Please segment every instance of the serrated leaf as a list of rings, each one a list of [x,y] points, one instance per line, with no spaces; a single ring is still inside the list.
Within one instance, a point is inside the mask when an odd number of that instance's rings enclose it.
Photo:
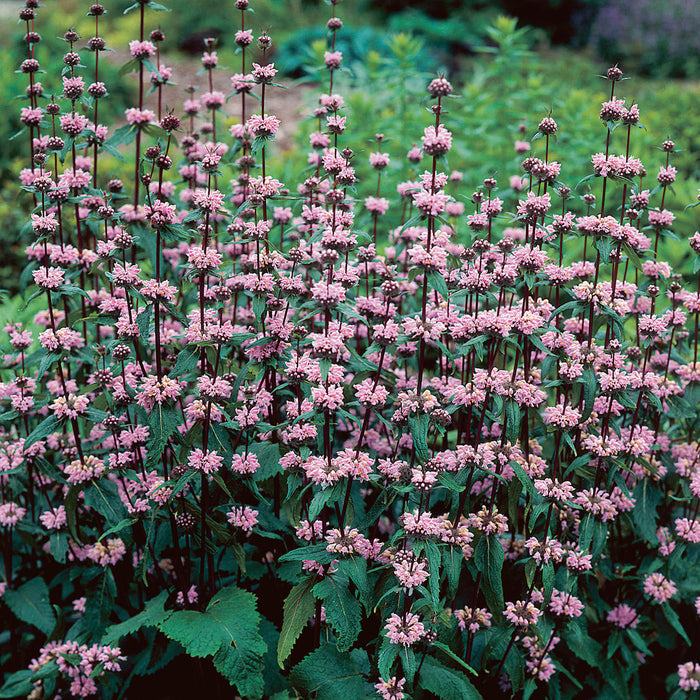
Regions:
[[[120,623],[108,627],[103,636],[101,642],[102,645],[118,646],[121,638],[137,631],[146,626],[156,626],[166,616],[170,614],[170,611],[165,611],[164,606],[168,596],[168,591],[166,590],[150,600],[146,605],[144,610],[132,617]]]
[[[277,658],[279,666],[283,667],[284,660],[289,656],[295,643],[315,610],[315,601],[312,590],[317,577],[311,577],[293,588],[285,599],[283,609],[283,621],[277,649]]]
[[[236,686],[242,695],[252,698],[262,698],[264,684],[263,673],[264,668],[262,658],[268,647],[259,633],[261,617],[256,608],[256,598],[253,593],[234,587],[227,587],[216,594],[207,607],[206,614],[214,618],[225,631],[224,643],[213,659],[214,666],[231,684]]]
[[[477,567],[482,573],[482,589],[489,608],[497,618],[501,615],[504,605],[504,600],[501,574],[504,561],[504,549],[498,538],[492,535],[484,535],[480,540],[475,551],[474,560]]]
[[[236,686],[242,694],[252,698],[262,697],[263,681],[263,666],[262,657],[268,648],[259,633],[260,615],[256,608],[255,594],[232,586],[221,590],[212,599],[205,612],[184,610],[175,612],[157,623],[157,627],[167,636],[183,646],[188,655],[198,658],[212,656],[214,665],[231,684]]]
[[[190,345],[179,352],[175,364],[169,374],[170,378],[177,378],[187,373],[196,368],[201,354],[201,347],[194,345]]]
[[[157,404],[156,402],[148,419],[149,431],[149,437],[147,445],[148,451],[148,455],[146,467],[149,468],[160,462],[161,458],[170,438],[177,430],[179,423],[178,416],[173,408],[166,404]]]
[[[591,366],[585,366],[581,378],[583,385],[583,393],[584,409],[582,413],[581,421],[587,420],[590,416],[592,412],[597,391],[597,381],[595,373]]]
[[[50,601],[48,588],[42,577],[36,577],[16,589],[7,589],[3,595],[2,599],[18,619],[32,625],[48,636],[56,625],[55,613]]]
[[[409,419],[409,430],[412,438],[416,453],[416,457],[420,464],[428,461],[429,457],[429,450],[427,441],[429,426],[429,417],[426,413],[416,416],[412,415]]]
[[[349,580],[347,575],[337,573],[332,575],[328,575],[313,587],[314,596],[322,601],[325,607],[326,619],[335,632],[338,649],[342,651],[349,649],[357,639],[361,629],[361,612],[360,603],[349,590]]]
[[[656,513],[656,509],[663,499],[659,489],[655,488],[649,479],[645,478],[638,482],[632,493],[635,503],[632,513],[632,519],[638,532],[650,543],[654,546],[658,544],[658,539],[656,533],[657,528]]]
[[[126,511],[119,497],[116,483],[105,479],[98,481],[94,481],[84,490],[84,499],[85,505],[95,510],[104,517],[107,524],[111,527],[118,525],[126,518]]]
[[[482,696],[463,673],[446,666],[431,656],[426,656],[423,661],[417,682],[423,689],[435,695],[442,700],[481,700]]]
[[[308,655],[292,669],[290,676],[291,683],[295,689],[306,691],[305,697],[311,696],[314,692],[316,700],[354,700],[366,697],[362,669],[356,661],[357,655],[347,653],[343,654],[338,651],[334,645],[326,644]]]
[[[357,588],[360,595],[360,599],[368,612],[372,605],[372,592],[367,574],[367,561],[362,557],[358,555],[350,555],[346,558],[341,559],[337,562],[336,567],[347,575]]]
[[[661,608],[666,619],[676,632],[681,635],[686,644],[690,646],[691,642],[687,634],[680,621],[680,619],[677,613],[670,604],[666,603],[661,605]]]
[[[51,414],[44,419],[27,437],[24,442],[24,449],[45,438],[58,430],[63,422],[63,419],[59,418],[54,414]]]

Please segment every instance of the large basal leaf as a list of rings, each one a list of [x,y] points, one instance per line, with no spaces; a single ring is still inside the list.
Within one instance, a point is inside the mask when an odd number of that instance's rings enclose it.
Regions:
[[[357,662],[355,652],[366,654],[357,650],[351,654],[339,652],[334,644],[326,644],[308,655],[291,670],[290,679],[294,688],[300,691],[305,691],[304,697],[314,697],[318,700],[355,700],[367,697],[363,681],[363,670]]]
[[[482,696],[463,673],[448,667],[430,656],[425,656],[420,672],[417,678],[418,683],[423,689],[432,693],[442,700],[481,700]]]
[[[158,628],[167,636],[182,645],[191,657],[204,657],[213,656],[213,664],[221,674],[244,695],[251,698],[261,698],[263,690],[263,656],[268,648],[259,633],[260,615],[257,610],[255,596],[251,593],[235,587],[228,587],[218,592],[210,602],[205,612],[191,611],[177,611],[157,623]]]

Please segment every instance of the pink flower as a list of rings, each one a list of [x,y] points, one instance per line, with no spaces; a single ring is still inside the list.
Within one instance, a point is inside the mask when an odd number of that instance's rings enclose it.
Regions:
[[[234,472],[245,475],[246,474],[254,474],[260,466],[257,456],[253,452],[246,455],[234,454],[232,460],[231,468]]]
[[[389,617],[387,622],[384,627],[386,631],[386,636],[392,644],[400,644],[404,646],[410,646],[414,644],[424,636],[426,632],[425,628],[418,615],[408,612],[401,616],[395,613]]]
[[[277,132],[280,125],[280,121],[276,116],[272,115],[263,116],[258,114],[254,114],[247,120],[246,127],[251,134],[257,138],[272,138]]]
[[[576,617],[580,617],[584,609],[583,603],[577,598],[571,594],[559,591],[554,588],[549,605],[550,610],[556,614],[572,618]]]
[[[623,629],[628,628],[635,628],[639,622],[639,617],[637,611],[625,603],[618,605],[607,613],[607,621],[614,624]]]
[[[429,155],[438,157],[446,154],[450,149],[452,145],[452,135],[441,123],[436,130],[434,126],[426,127],[422,138],[423,152]]]
[[[137,59],[141,59],[148,58],[156,54],[156,46],[150,41],[143,41],[133,40],[129,42],[130,54]]]
[[[87,553],[89,558],[104,568],[110,565],[114,565],[123,558],[126,553],[126,548],[124,542],[119,538],[110,538],[103,542],[97,542],[93,545],[88,547]]]
[[[378,681],[374,686],[377,692],[382,698],[382,700],[402,700],[406,697],[402,690],[406,682],[406,678],[397,679],[394,675],[387,680],[385,680],[380,676]]]
[[[267,84],[271,83],[278,71],[274,67],[274,63],[269,64],[262,66],[256,63],[253,63],[251,72],[253,78],[256,83]]]
[[[140,109],[132,107],[126,109],[125,114],[128,123],[132,125],[140,125],[154,123],[157,121],[155,113],[151,110],[147,109]]]
[[[46,289],[56,289],[64,284],[64,272],[61,268],[53,267],[45,268],[41,267],[33,271],[32,275],[36,284],[40,287]]]
[[[693,662],[686,662],[686,663],[678,665],[678,670],[679,680],[678,685],[681,690],[688,692],[695,691],[700,688],[700,664]]]
[[[7,502],[0,505],[0,525],[7,528],[13,527],[26,515],[26,509],[13,502]]]
[[[673,582],[667,579],[661,573],[655,572],[644,577],[644,593],[660,603],[664,603],[671,599],[673,595],[677,592],[677,588]]]
[[[210,474],[218,472],[223,465],[223,457],[219,456],[216,451],[208,451],[205,454],[202,449],[196,448],[188,455],[188,463],[190,467],[206,474]]]
[[[240,507],[236,507],[227,513],[228,522],[235,527],[241,528],[245,532],[248,534],[252,532],[253,527],[258,523],[258,511],[246,506],[242,506]]]
[[[364,199],[367,210],[376,215],[381,215],[385,214],[389,206],[389,201],[385,198],[380,198],[371,196]]]
[[[342,52],[338,51],[331,52],[327,51],[324,54],[324,61],[327,68],[332,69],[336,69],[340,67],[342,60]]]
[[[517,601],[517,603],[507,602],[504,615],[509,622],[520,627],[525,628],[532,624],[535,624],[543,611],[537,609],[533,603],[528,601]]]

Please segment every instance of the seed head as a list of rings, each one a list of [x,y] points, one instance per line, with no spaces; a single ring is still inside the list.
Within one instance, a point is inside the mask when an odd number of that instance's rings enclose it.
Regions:
[[[432,98],[443,97],[450,95],[453,90],[452,85],[443,76],[439,76],[431,81],[428,86],[427,90]]]
[[[546,117],[538,124],[538,131],[545,135],[551,135],[555,133],[559,129],[554,119],[550,117]]]
[[[618,81],[623,77],[623,71],[616,65],[609,68],[607,72],[607,78],[613,82]]]

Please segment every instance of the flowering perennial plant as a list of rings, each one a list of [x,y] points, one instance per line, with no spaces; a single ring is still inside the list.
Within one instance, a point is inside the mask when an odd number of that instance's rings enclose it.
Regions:
[[[90,6],[96,34],[81,57],[82,38],[68,30],[64,74],[53,90],[38,83],[37,4],[29,0],[19,14],[26,25],[27,106],[21,108],[31,158],[19,181],[32,206],[27,274],[44,306],[29,325],[11,324],[4,329],[0,463],[3,638],[4,697],[101,697],[146,696],[149,675],[221,690],[228,682],[244,697],[393,698],[547,697],[644,696],[643,679],[657,658],[677,696],[699,689],[697,617],[700,606],[700,485],[698,324],[700,315],[700,234],[673,230],[674,215],[663,206],[676,175],[673,142],[664,141],[659,162],[642,164],[632,153],[641,109],[618,95],[622,72],[615,66],[606,75],[609,98],[600,109],[602,150],[592,156],[592,173],[583,183],[565,185],[566,165],[549,158],[560,127],[551,114],[541,117],[532,142],[516,141],[523,169],[503,194],[492,177],[465,196],[469,173],[448,173],[447,159],[467,135],[451,132],[449,118],[460,102],[444,75],[426,86],[430,123],[415,126],[404,163],[388,153],[381,133],[367,155],[352,139],[353,116],[334,80],[344,64],[335,39],[342,26],[333,0],[325,74],[311,118],[309,170],[285,184],[271,174],[266,152],[284,120],[268,111],[270,91],[278,88],[269,35],[245,28],[249,0],[235,0],[241,16],[232,96],[214,90],[213,72],[220,69],[213,39],[203,42],[204,94],[166,112],[160,94],[173,72],[160,62],[161,31],[144,34],[146,11],[164,8],[140,1],[140,35],[128,44],[140,95],[119,130],[100,124],[97,111],[109,88],[99,81],[101,4]],[[689,237],[693,273],[677,274],[659,255],[660,239]],[[128,182],[109,177],[121,153],[131,158]],[[158,108],[147,108],[144,91],[149,75]],[[386,173],[402,172],[396,193],[387,188]],[[402,212],[398,228],[384,226],[389,210]],[[372,175],[363,198],[358,166]]]

